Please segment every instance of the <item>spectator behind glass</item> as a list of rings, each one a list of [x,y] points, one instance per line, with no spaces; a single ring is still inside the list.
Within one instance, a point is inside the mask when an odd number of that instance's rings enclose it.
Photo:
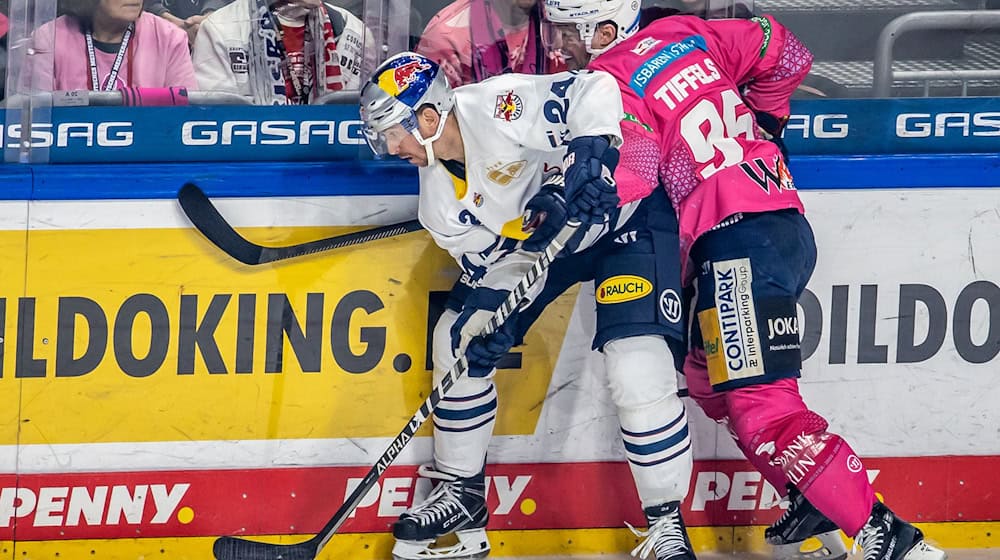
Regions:
[[[562,59],[552,50],[548,37],[551,33],[550,24],[543,22],[541,5],[535,0],[455,0],[432,18],[426,27],[416,48],[417,52],[437,62],[443,69],[450,85],[454,87],[476,82],[506,72],[537,74],[555,73],[566,69]]]
[[[63,4],[65,14],[39,27],[32,35],[32,54],[27,61],[32,67],[30,88],[37,91],[87,90],[108,91],[129,88],[158,88],[179,87],[194,90],[197,86],[185,33],[164,20],[142,10],[141,0],[72,0]]]
[[[145,5],[147,11],[161,17],[185,31],[188,36],[189,45],[193,45],[196,36],[201,23],[210,13],[228,4],[230,0],[147,0]]]
[[[7,49],[9,25],[9,20],[4,12],[0,12],[0,99],[4,99],[5,93],[8,49]],[[3,7],[5,12],[6,6]]]
[[[362,22],[347,10],[323,3],[319,0],[280,0],[268,6],[257,0],[236,0],[213,13],[203,22],[194,44],[193,57],[197,75],[203,90],[235,93],[251,99],[254,104],[263,105],[312,103],[324,94],[345,89],[360,89],[360,70],[366,37],[370,46],[374,41]]]

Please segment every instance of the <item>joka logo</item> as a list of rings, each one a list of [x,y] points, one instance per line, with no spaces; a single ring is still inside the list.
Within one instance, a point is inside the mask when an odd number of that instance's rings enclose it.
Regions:
[[[602,282],[598,287],[596,293],[596,299],[598,303],[607,304],[613,304],[631,301],[645,297],[651,293],[653,286],[648,280],[637,276],[629,275],[621,275],[609,278]]]
[[[788,334],[797,336],[799,332],[798,327],[798,317],[780,317],[778,318],[771,318],[767,320],[768,332],[768,340],[773,340],[777,336],[782,336]]]
[[[677,323],[681,320],[682,312],[682,306],[679,295],[672,289],[668,289],[661,292],[659,300],[659,308],[662,315],[671,323]]]

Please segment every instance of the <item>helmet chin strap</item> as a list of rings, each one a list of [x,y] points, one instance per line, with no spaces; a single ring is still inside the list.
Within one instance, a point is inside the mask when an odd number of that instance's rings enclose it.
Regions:
[[[432,143],[441,137],[444,130],[445,124],[449,111],[444,111],[440,116],[438,127],[433,135],[426,139],[422,137],[418,129],[415,128],[412,133],[417,140],[425,149],[428,165],[431,166],[437,163]]]

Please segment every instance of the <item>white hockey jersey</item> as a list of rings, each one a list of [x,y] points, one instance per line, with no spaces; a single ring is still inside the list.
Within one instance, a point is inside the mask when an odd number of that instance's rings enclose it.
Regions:
[[[517,242],[528,237],[522,229],[522,217],[527,203],[539,190],[544,179],[554,173],[560,173],[566,146],[572,139],[582,136],[609,136],[621,143],[620,121],[624,116],[620,93],[614,79],[607,73],[582,71],[543,75],[505,74],[477,83],[456,88],[453,113],[457,118],[465,148],[465,177],[455,177],[441,162],[420,169],[419,220],[439,245],[450,253],[463,269],[465,283],[483,285],[498,289],[512,289],[538,255],[519,251]]]

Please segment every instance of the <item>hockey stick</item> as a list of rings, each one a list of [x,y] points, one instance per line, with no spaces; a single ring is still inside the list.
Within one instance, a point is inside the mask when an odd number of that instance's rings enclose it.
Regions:
[[[313,560],[332,537],[384,472],[394,461],[416,432],[429,418],[442,398],[460,377],[467,373],[469,363],[463,355],[446,374],[402,430],[392,441],[360,483],[322,529],[313,537],[305,542],[287,545],[266,543],[227,536],[220,537],[214,542],[213,552],[217,560]],[[482,334],[489,334],[497,330],[525,298],[527,293],[549,266],[552,260],[576,231],[580,223],[570,222],[562,228],[491,318]]]
[[[423,229],[418,220],[409,221],[282,247],[267,247],[252,243],[233,229],[206,195],[198,186],[192,183],[186,183],[178,193],[178,200],[184,212],[196,228],[216,246],[233,258],[247,265],[256,265],[303,256],[315,253],[363,243]]]

